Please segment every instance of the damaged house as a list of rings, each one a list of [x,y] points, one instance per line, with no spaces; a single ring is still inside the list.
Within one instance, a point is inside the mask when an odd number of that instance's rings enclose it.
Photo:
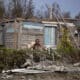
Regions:
[[[36,39],[39,39],[41,44],[42,45],[47,48],[50,47],[54,49],[56,49],[62,34],[61,33],[61,29],[64,24],[63,22],[57,22],[50,20],[34,20],[30,19],[28,20],[22,19],[16,19],[12,20],[7,20],[0,22],[0,45],[4,45],[7,48],[19,49],[30,48],[34,43]],[[74,23],[74,21],[73,23],[71,19],[69,23],[69,21],[65,23],[68,25],[66,26],[69,26],[71,33],[72,38],[74,39],[73,41],[77,46],[78,47],[80,46],[79,44],[80,40],[79,42],[80,38],[80,35],[78,36],[79,38],[77,39],[74,35],[75,29],[76,31],[76,27]]]

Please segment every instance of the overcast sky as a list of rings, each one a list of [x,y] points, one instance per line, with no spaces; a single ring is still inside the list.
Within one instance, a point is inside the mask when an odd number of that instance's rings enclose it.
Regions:
[[[35,5],[36,5],[36,9],[43,8],[40,6],[45,6],[45,4],[50,4],[50,6],[53,2],[57,2],[59,5],[62,11],[67,11],[65,12],[69,11],[73,17],[74,16],[79,13],[77,12],[80,12],[80,0],[33,0]]]

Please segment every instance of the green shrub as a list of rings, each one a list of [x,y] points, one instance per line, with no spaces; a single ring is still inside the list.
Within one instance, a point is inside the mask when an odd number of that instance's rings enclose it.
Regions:
[[[46,50],[41,50],[43,51],[37,50],[33,50],[29,49],[21,50],[10,49],[4,48],[0,48],[0,71],[4,70],[2,69],[7,69],[20,68],[22,64],[24,64],[26,60],[26,59],[31,58],[31,55],[33,55],[33,61],[36,62],[40,62],[40,60],[48,59],[49,60],[53,60],[53,55],[52,57],[53,50],[50,50],[50,55],[49,52]]]
[[[20,67],[26,60],[26,51],[22,50],[16,50],[3,48],[1,49],[0,50],[0,70],[5,69],[11,69],[15,67]]]
[[[50,60],[54,60],[53,59],[54,50],[52,49],[50,49],[50,53],[48,50],[41,50],[43,51],[38,50],[34,50],[33,53],[33,60],[36,62],[40,62],[42,60],[46,60],[46,59]]]
[[[80,50],[73,47],[72,43],[71,43],[68,33],[69,35],[68,29],[66,28],[64,28],[62,38],[61,37],[60,42],[57,49],[57,53],[59,53],[62,57],[61,56],[62,59],[66,58],[68,61],[72,63],[80,61],[80,56],[79,58],[80,52]]]

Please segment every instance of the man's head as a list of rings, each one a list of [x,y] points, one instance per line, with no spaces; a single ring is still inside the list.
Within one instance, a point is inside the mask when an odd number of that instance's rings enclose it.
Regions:
[[[36,44],[40,44],[40,40],[38,39],[36,39],[35,42]]]

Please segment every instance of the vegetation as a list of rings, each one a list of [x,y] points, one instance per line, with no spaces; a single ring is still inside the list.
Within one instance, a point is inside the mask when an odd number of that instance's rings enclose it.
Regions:
[[[11,69],[17,67],[19,67],[25,62],[26,58],[26,52],[23,50],[15,50],[3,48],[0,48],[0,70],[5,69]]]
[[[34,8],[33,1],[31,0],[8,0],[6,5],[6,2],[5,4],[6,0],[0,0],[0,19],[6,18],[10,19],[15,18],[30,18],[34,16]]]
[[[47,4],[45,4],[44,8],[42,5],[41,8],[36,10],[35,7],[34,2],[33,4],[33,0],[8,0],[7,4],[6,5],[6,0],[1,0],[0,3],[0,19],[5,18],[10,19],[19,17],[17,18],[24,18],[28,19],[29,18],[36,17],[41,19],[45,18],[49,19],[50,17],[50,11],[52,7],[52,19],[55,20],[56,20],[56,18],[54,14],[53,15],[54,11],[57,16],[59,15],[59,11],[60,9],[59,4],[55,2],[54,4],[53,2],[51,7]],[[70,16],[70,12],[63,12],[63,17],[68,18],[72,17]]]
[[[70,52],[72,48],[73,48],[70,42],[68,32],[69,34],[67,27],[65,25],[62,29],[62,36],[60,42],[59,46],[58,44],[58,49],[62,51],[63,51],[64,54],[65,52],[68,53],[69,53],[69,50]]]
[[[53,5],[51,6],[48,5],[50,4],[45,4],[44,8],[42,5],[40,9],[35,9],[35,4],[34,6],[33,0],[8,0],[6,4],[6,0],[0,0],[0,19],[5,18],[11,19],[14,18],[18,17],[21,18],[27,18],[25,19],[30,18],[31,18],[35,16],[35,17],[43,19],[44,18],[45,18],[49,19],[50,17],[50,11],[52,6],[52,12],[53,14],[55,12],[58,17],[60,8],[58,3],[55,2],[51,4]],[[60,12],[64,18],[71,18],[70,12],[63,12],[63,14]],[[76,19],[80,19],[80,11],[75,17]],[[55,16],[56,15],[52,14],[52,19],[55,20],[56,20]]]
[[[49,60],[53,60],[53,59],[52,52],[53,54],[52,49],[50,53],[52,54],[49,54],[48,50],[41,51],[39,50],[30,50],[32,49],[18,50],[12,49],[0,48],[0,70],[1,72],[4,68],[6,70],[7,69],[20,68],[22,64],[23,65],[26,61],[26,59],[33,59],[34,62],[38,62],[48,59]],[[30,56],[33,55],[33,57]]]
[[[62,59],[66,58],[67,61],[72,63],[80,61],[80,50],[76,48],[75,49],[71,43],[69,36],[69,33],[67,28],[65,27],[67,26],[63,27],[63,31],[62,34],[63,32],[62,37],[60,41],[60,44],[58,46],[57,51],[62,57],[61,56]],[[66,62],[66,61],[65,60],[65,62]]]
[[[49,60],[53,60],[53,56],[52,53],[53,55],[53,50],[51,48],[50,52],[47,50],[41,50],[43,51],[38,50],[34,50],[33,53],[33,59],[35,62],[39,62],[47,59]]]
[[[5,12],[4,2],[1,0],[0,1],[0,18],[1,20],[4,16]]]

